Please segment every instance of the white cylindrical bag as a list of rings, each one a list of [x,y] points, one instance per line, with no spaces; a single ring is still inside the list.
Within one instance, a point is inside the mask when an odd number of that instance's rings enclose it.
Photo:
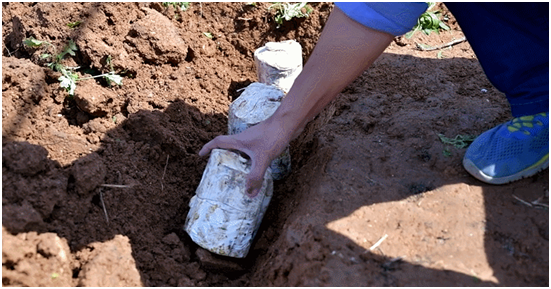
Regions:
[[[217,254],[231,257],[242,258],[246,257],[266,211],[273,194],[273,183],[270,168],[266,172],[261,189],[258,195],[251,199],[246,193],[246,176],[250,170],[250,162],[235,152],[219,149],[213,149],[199,185],[195,194],[190,201],[190,208],[185,222],[184,229],[195,243],[205,249]]]
[[[281,90],[274,86],[256,82],[249,85],[235,101],[230,105],[228,115],[228,134],[233,135],[241,132],[250,127],[255,125],[271,116],[278,108],[285,95]],[[279,157],[273,160],[270,166],[272,174],[273,180],[280,180],[287,176],[291,170],[291,160],[288,146]]]
[[[296,78],[302,70],[302,49],[300,44],[293,40],[286,40],[288,41],[276,42],[269,42],[265,44],[265,46],[258,48],[254,53],[255,64],[257,69],[257,74],[259,82],[275,86],[279,88],[286,93],[290,90]]]

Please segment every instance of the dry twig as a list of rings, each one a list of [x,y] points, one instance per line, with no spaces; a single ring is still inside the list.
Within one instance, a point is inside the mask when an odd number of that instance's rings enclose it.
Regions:
[[[518,197],[514,195],[512,195],[514,198],[523,204],[529,206],[529,207],[533,207],[534,206],[530,203],[521,199]]]
[[[124,185],[108,184],[102,184],[99,186],[103,187],[116,188],[128,188],[133,187],[128,185]]]
[[[542,203],[541,201],[543,197],[541,197],[531,202],[525,201],[514,195],[512,195],[514,198],[523,204],[530,207],[537,207],[535,208],[541,207],[549,209],[547,208],[549,208],[548,204]]]
[[[168,165],[169,155],[167,155],[167,158],[166,163],[164,169],[164,170],[161,181],[161,191],[165,190],[164,189],[164,184],[163,186],[164,179],[166,172],[167,167]]]
[[[380,245],[380,244],[389,236],[386,234],[373,245],[368,249],[368,251],[372,251]]]
[[[109,219],[108,215],[104,202],[102,193],[102,189],[100,187],[100,201],[101,201],[105,216],[107,223],[108,225],[109,223]]]
[[[449,47],[463,42],[466,41],[466,38],[464,37],[461,38],[442,45],[433,47],[422,45],[418,43],[415,44],[417,44],[417,48],[422,51],[430,51],[437,50]]]

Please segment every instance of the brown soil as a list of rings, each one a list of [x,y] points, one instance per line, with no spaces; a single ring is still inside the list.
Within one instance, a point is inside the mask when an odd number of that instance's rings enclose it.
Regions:
[[[507,100],[488,81],[467,41],[441,51],[419,51],[415,42],[436,46],[464,36],[450,14],[451,31],[428,35],[418,32],[411,39],[397,38],[376,63],[343,91],[337,100],[292,144],[293,172],[286,180],[276,182],[274,196],[250,255],[244,260],[220,258],[198,248],[182,230],[189,203],[207,162],[196,154],[205,142],[226,132],[228,104],[240,94],[236,91],[257,80],[252,52],[269,41],[296,39],[302,46],[306,62],[334,5],[317,3],[311,17],[288,22],[278,29],[265,2],[254,6],[243,3],[193,3],[186,12],[147,3],[2,3],[2,284],[14,286],[361,286],[439,286],[454,285],[549,286],[549,214],[546,206],[528,205],[519,200],[548,202],[548,171],[505,186],[489,186],[470,177],[461,167],[462,150],[442,143],[438,136],[476,135],[510,118]],[[108,55],[115,71],[123,76],[124,85],[110,87],[101,79],[79,81],[74,99],[58,86],[59,73],[46,68],[40,56],[47,48],[24,48],[22,40],[30,36],[50,42],[60,50],[72,38],[80,50],[64,60],[66,66],[80,66],[79,75],[109,72]],[[77,21],[83,22],[73,30],[65,24]],[[122,185],[127,187],[107,187],[103,184]]]

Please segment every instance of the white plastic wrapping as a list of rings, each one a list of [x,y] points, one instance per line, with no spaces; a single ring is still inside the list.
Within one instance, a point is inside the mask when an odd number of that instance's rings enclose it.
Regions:
[[[285,95],[279,88],[265,84],[256,82],[249,85],[235,101],[230,105],[228,115],[228,133],[230,135],[239,133],[250,127],[255,125],[271,116],[278,108]],[[270,166],[272,173],[273,180],[280,180],[289,174],[291,167],[291,160],[288,146],[282,154],[272,161]]]
[[[184,229],[189,235],[193,241],[203,248],[217,254],[231,257],[242,258],[246,257],[273,194],[273,183],[270,169],[266,172],[261,190],[256,197],[250,198],[246,193],[246,176],[250,169],[250,162],[235,152],[219,149],[213,149],[196,193],[190,201],[190,209],[185,222]]]
[[[296,78],[302,70],[302,49],[300,44],[293,40],[286,40],[288,41],[276,42],[269,42],[265,44],[265,46],[259,48],[254,52],[254,56],[259,82],[275,86],[279,88],[286,93],[290,90]]]

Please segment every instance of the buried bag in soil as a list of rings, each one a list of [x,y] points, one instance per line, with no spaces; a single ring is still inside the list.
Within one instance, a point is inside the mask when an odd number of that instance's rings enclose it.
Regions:
[[[211,252],[221,255],[239,258],[246,257],[273,194],[273,182],[270,168],[266,171],[261,189],[258,195],[251,199],[246,193],[246,176],[250,170],[250,162],[238,154],[227,150],[213,149],[195,196],[190,200],[190,208],[185,222],[184,229],[195,243]]]

